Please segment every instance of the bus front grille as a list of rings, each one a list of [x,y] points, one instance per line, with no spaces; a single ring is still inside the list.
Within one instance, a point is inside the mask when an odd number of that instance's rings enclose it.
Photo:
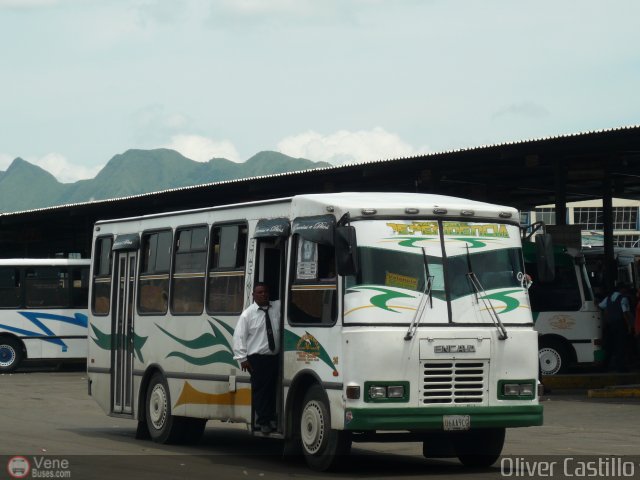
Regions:
[[[426,404],[446,404],[463,405],[467,404],[474,405],[481,404],[486,401],[488,366],[485,361],[432,361],[424,362],[422,366],[423,378],[423,389],[421,393],[421,403]]]

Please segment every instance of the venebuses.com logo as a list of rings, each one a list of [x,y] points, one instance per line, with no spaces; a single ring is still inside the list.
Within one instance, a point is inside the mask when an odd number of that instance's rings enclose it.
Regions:
[[[31,467],[30,463],[26,457],[20,456],[15,456],[10,458],[7,464],[7,472],[11,478],[22,479],[27,477],[31,471]]]
[[[7,463],[7,470],[9,477],[15,479],[34,478],[46,478],[67,479],[72,477],[69,459],[63,458],[54,458],[43,456],[34,456],[29,458],[17,455],[10,458]]]

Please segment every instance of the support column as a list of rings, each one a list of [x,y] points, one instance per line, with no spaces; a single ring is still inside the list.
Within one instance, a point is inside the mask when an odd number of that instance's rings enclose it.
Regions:
[[[603,181],[603,193],[602,197],[603,207],[603,223],[604,245],[604,265],[603,280],[605,291],[609,292],[613,290],[617,276],[617,266],[615,262],[613,230],[613,210],[612,201],[613,197],[612,188],[613,185],[609,169],[607,167]]]
[[[566,189],[567,175],[566,162],[564,158],[554,161],[554,173],[556,196],[555,206],[556,220],[556,225],[567,225],[567,212]]]

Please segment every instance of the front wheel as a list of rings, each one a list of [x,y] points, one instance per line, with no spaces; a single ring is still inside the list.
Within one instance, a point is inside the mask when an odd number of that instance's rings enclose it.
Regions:
[[[546,341],[542,340],[540,344],[539,351],[539,356],[540,370],[542,375],[553,375],[563,373],[565,373],[568,369],[570,361],[568,350],[559,342],[555,341]]]
[[[186,427],[182,417],[177,417],[171,414],[171,403],[168,385],[163,375],[159,373],[155,373],[152,377],[147,390],[146,399],[146,422],[150,437],[154,442],[161,443],[179,443],[184,437]]]
[[[503,448],[505,436],[505,428],[493,428],[487,429],[472,430],[465,432],[459,432],[452,437],[454,449],[460,462],[467,467],[488,467],[494,464],[500,456]]]
[[[301,446],[306,462],[311,469],[319,471],[331,470],[337,466],[342,456],[350,454],[351,445],[351,436],[350,432],[331,429],[331,423],[330,412],[326,395],[322,388],[316,384],[311,387],[305,395],[299,421]]]
[[[24,357],[23,348],[21,342],[11,337],[2,337],[0,340],[0,373],[9,373],[15,371],[20,365]]]

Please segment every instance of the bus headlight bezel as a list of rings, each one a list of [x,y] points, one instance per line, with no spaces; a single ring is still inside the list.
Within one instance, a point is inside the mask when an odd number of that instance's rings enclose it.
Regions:
[[[365,396],[364,401],[369,403],[390,402],[409,402],[409,381],[366,381],[364,387]]]
[[[498,398],[502,400],[532,400],[536,398],[537,391],[536,386],[536,380],[532,379],[527,379],[525,380],[500,380],[498,383]]]

